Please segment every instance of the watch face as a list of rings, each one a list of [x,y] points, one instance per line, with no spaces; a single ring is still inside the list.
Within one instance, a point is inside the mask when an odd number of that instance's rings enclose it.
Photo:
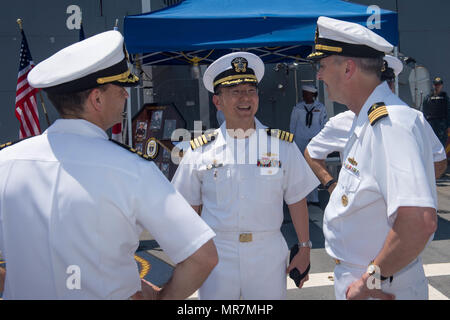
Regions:
[[[309,241],[299,243],[300,248],[301,247],[305,247],[312,248],[312,243],[309,239]]]
[[[373,265],[369,265],[367,269],[367,273],[370,275],[372,275],[376,273],[376,269],[375,265],[371,264]]]

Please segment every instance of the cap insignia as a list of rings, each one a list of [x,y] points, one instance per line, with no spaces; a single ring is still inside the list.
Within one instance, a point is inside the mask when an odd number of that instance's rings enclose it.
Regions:
[[[234,68],[234,71],[238,73],[245,72],[247,71],[248,62],[245,58],[241,57],[237,57],[233,59],[231,63]]]

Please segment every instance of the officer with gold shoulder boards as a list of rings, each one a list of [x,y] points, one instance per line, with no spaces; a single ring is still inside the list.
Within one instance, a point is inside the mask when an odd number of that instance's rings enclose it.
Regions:
[[[28,81],[33,87],[45,90],[61,117],[41,135],[10,145],[0,146],[0,186],[1,190],[0,231],[0,249],[7,264],[4,299],[126,299],[131,298],[168,299],[183,299],[194,293],[206,278],[217,262],[217,253],[212,240],[214,233],[198,216],[153,163],[134,150],[127,150],[109,140],[105,131],[121,120],[123,110],[128,94],[124,87],[137,85],[139,79],[130,72],[123,36],[118,31],[107,31],[63,49],[37,65],[28,75]],[[160,289],[140,279],[134,255],[139,243],[139,237],[143,229],[150,231],[167,255],[177,264],[170,280]]]
[[[337,182],[328,170],[325,161],[328,155],[333,152],[339,152],[341,159],[350,131],[355,115],[350,109],[333,117],[326,123],[324,128],[310,141],[304,153],[305,159],[321,182],[324,189],[331,194]],[[432,145],[435,174],[436,180],[446,171],[447,165],[447,160],[444,148],[428,123],[424,121],[429,141]],[[387,65],[381,76],[381,81],[386,81],[393,93],[395,93],[395,88],[394,84],[395,80],[403,69],[403,63],[397,58],[390,55],[385,55],[384,60]],[[423,116],[421,112],[417,111],[419,118],[423,120]]]
[[[259,103],[258,84],[264,75],[264,64],[258,56],[245,52],[236,52],[221,57],[208,67],[203,78],[204,86],[213,94],[213,103],[225,114],[225,121],[217,131],[207,133],[191,141],[191,149],[186,153],[171,182],[216,233],[214,241],[218,249],[219,263],[199,290],[200,299],[284,299],[286,295],[286,273],[296,268],[304,277],[299,284],[300,288],[308,278],[307,271],[309,264],[311,243],[309,239],[308,214],[305,196],[320,183],[308,166],[293,140],[293,135],[285,131],[268,129],[255,118]],[[280,229],[283,219],[283,200],[287,202],[300,244],[300,250],[287,269],[288,248]]]
[[[345,105],[356,114],[343,155],[343,163],[337,185],[331,195],[329,203],[325,210],[323,228],[327,253],[335,259],[336,265],[334,272],[336,299],[365,299],[369,298],[390,299],[428,299],[428,287],[420,255],[437,228],[436,210],[437,206],[432,150],[427,137],[424,120],[393,93],[385,82],[381,82],[380,76],[384,66],[383,56],[394,48],[384,39],[361,25],[320,16],[317,22],[315,51],[308,57],[318,62],[317,78],[325,83],[330,99]]]

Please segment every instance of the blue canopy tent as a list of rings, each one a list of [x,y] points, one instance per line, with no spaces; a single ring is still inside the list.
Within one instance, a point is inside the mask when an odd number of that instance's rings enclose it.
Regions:
[[[193,64],[203,63],[208,64],[220,56],[237,49],[249,51],[259,55],[265,63],[275,63],[285,60],[302,60],[312,51],[317,18],[322,15],[366,25],[373,12],[366,6],[339,0],[185,0],[178,4],[161,10],[139,15],[126,16],[124,23],[124,36],[128,51],[132,54],[139,54],[142,65]],[[379,28],[372,29],[394,45],[398,45],[397,12],[380,10]]]

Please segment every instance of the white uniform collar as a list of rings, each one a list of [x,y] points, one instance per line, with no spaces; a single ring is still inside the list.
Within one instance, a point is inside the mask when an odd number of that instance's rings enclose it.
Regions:
[[[109,138],[105,131],[96,125],[88,121],[81,119],[58,119],[42,134],[60,133],[64,133],[75,134],[95,138],[99,138],[103,139],[108,140]]]
[[[214,145],[215,148],[218,147],[222,146],[226,144],[226,139],[227,135],[226,128],[226,122],[225,120],[218,130],[219,133],[217,137],[216,136],[216,141]],[[254,119],[255,121],[255,125],[256,131],[257,133],[259,129],[265,129],[268,127],[264,125],[255,117]]]
[[[393,94],[391,90],[385,81],[376,87],[364,104],[360,111],[358,116],[355,119],[353,125],[355,134],[358,138],[364,126],[368,121],[368,110],[374,103],[383,102],[387,99],[389,95]]]
[[[295,107],[300,108],[303,110],[303,106],[310,106],[308,107],[313,106],[318,106],[320,101],[319,102],[316,98],[312,104],[306,104],[304,101],[300,101],[297,105],[296,103]]]

